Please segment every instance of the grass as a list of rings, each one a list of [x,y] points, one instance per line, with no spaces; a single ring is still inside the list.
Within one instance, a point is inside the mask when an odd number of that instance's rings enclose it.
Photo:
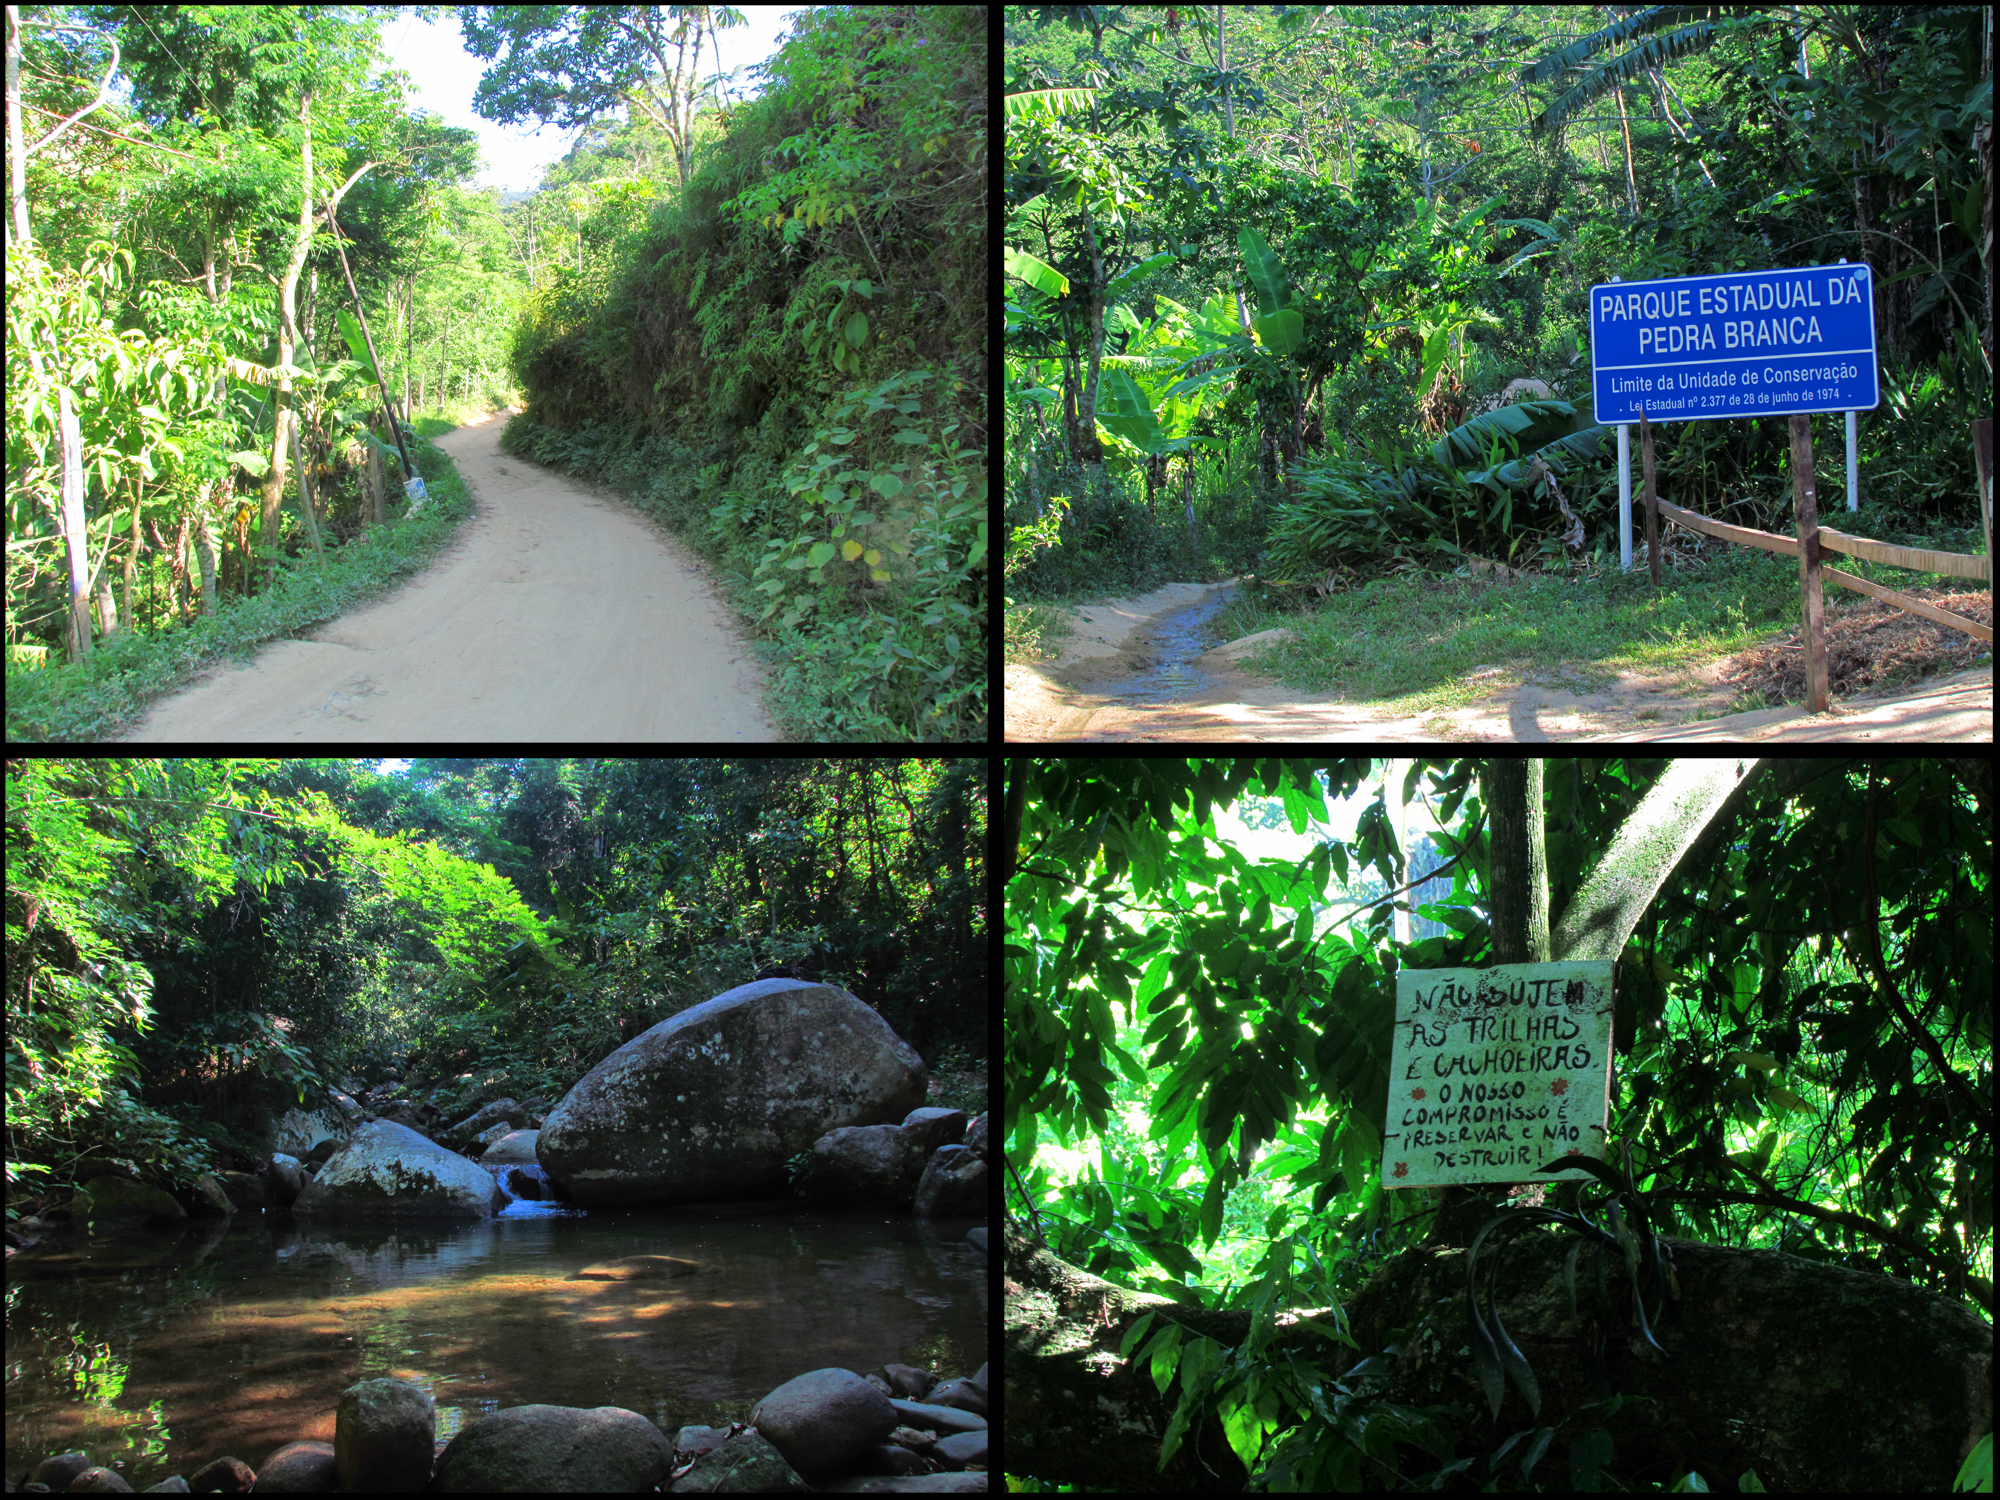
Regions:
[[[1563,574],[1530,574],[1512,581],[1410,569],[1341,580],[1324,600],[1250,581],[1213,621],[1213,645],[1281,627],[1289,636],[1242,658],[1243,670],[1274,676],[1304,694],[1340,690],[1348,700],[1393,703],[1400,714],[1460,707],[1533,677],[1601,687],[1626,672],[1670,679],[1740,655],[1753,665],[1802,625],[1797,559],[1671,529],[1671,556],[1657,593],[1649,580],[1642,533],[1635,546],[1633,571],[1622,573],[1615,559]],[[1827,523],[1853,535],[1959,553],[1983,553],[1981,534],[1940,526],[1914,528],[1867,509],[1828,513]],[[1058,649],[1069,631],[1063,600],[1018,601],[1005,627],[1008,661],[1032,660]],[[1945,643],[1927,655],[1903,652],[1886,686],[1991,660],[1988,644],[1944,627],[1928,627]],[[1830,566],[1907,593],[1986,591],[1974,580],[1943,578],[1827,553]],[[1777,706],[1784,675],[1774,669],[1747,673],[1745,691],[1729,711]],[[1873,605],[1859,594],[1828,583],[1824,600],[1830,624]]]
[[[416,418],[411,458],[424,482],[429,501],[415,519],[402,519],[408,503],[400,494],[399,468],[389,465],[389,524],[338,550],[329,547],[324,566],[315,566],[308,546],[262,594],[225,600],[218,614],[198,618],[193,624],[150,634],[123,633],[96,641],[90,657],[81,663],[37,667],[9,660],[6,683],[6,736],[9,741],[87,742],[108,739],[133,726],[155,699],[184,686],[221,661],[244,658],[269,641],[295,637],[380,595],[429,564],[455,538],[460,522],[471,514],[471,499],[450,460],[429,441],[484,413],[485,405]],[[285,515],[288,532],[298,526],[295,478],[288,486]]]

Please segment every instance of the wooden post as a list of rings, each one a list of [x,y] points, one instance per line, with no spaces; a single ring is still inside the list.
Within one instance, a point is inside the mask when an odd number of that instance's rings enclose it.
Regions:
[[[1791,457],[1795,486],[1795,502],[1804,604],[1804,639],[1808,708],[1816,714],[1827,709],[1828,682],[1825,652],[1819,531],[1809,418],[1800,413],[1791,417]]]
[[[1655,460],[1649,424],[1642,407],[1640,413],[1642,463],[1647,543],[1652,586],[1657,590],[1660,585],[1660,568]]]
[[[1992,449],[1992,418],[1973,420],[1973,434],[1977,481],[1988,565],[1989,587],[1989,613],[1993,586],[1992,547],[1993,458]]]

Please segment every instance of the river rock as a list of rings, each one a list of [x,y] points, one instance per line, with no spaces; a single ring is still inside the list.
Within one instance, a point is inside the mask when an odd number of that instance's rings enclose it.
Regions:
[[[927,1164],[913,1203],[914,1217],[925,1219],[971,1216],[985,1212],[988,1206],[986,1165],[977,1154],[961,1146],[950,1145],[939,1149]]]
[[[641,1492],[653,1490],[668,1478],[673,1452],[671,1441],[643,1415],[610,1406],[589,1409],[527,1404],[473,1420],[454,1437],[438,1458],[433,1488],[441,1492]]]
[[[748,1419],[794,1469],[808,1480],[824,1480],[886,1438],[897,1425],[896,1407],[888,1397],[862,1377],[841,1368],[827,1368],[800,1375],[774,1389],[752,1408]]]
[[[342,1392],[336,1414],[335,1459],[341,1490],[368,1492],[409,1491],[429,1476],[433,1461],[436,1418],[434,1398],[416,1383],[388,1376],[358,1382]]]
[[[479,1160],[484,1165],[490,1167],[498,1165],[537,1165],[536,1148],[537,1131],[517,1129],[511,1131],[489,1145]]]
[[[612,1262],[585,1267],[571,1274],[569,1280],[615,1281],[677,1277],[696,1273],[703,1268],[696,1263],[660,1255],[636,1255]]]
[[[363,1219],[409,1217],[488,1218],[507,1202],[492,1175],[479,1165],[436,1144],[403,1125],[379,1119],[357,1129],[345,1150],[330,1159],[299,1197],[293,1212]]]
[[[606,1057],[551,1111],[538,1136],[537,1151],[546,1173],[572,1200],[587,1207],[639,1207],[653,1204],[786,1195],[786,1160],[809,1151],[821,1136],[840,1127],[899,1122],[925,1101],[927,1076],[921,1059],[869,1006],[835,986],[772,979],[739,987],[669,1018]]]
[[[136,1181],[107,1175],[93,1178],[77,1190],[69,1206],[76,1219],[87,1223],[91,1233],[112,1232],[146,1226],[157,1226],[185,1220],[188,1216],[185,1209],[167,1192]]]

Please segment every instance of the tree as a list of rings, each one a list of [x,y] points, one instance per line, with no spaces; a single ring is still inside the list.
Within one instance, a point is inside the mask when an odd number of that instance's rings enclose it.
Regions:
[[[44,357],[10,358],[10,494],[22,495],[11,516],[10,587],[36,574],[24,556],[67,536],[97,556],[71,582],[93,581],[100,632],[119,629],[106,562],[121,556],[127,619],[135,624],[136,561],[149,551],[171,581],[164,609],[154,588],[144,590],[154,624],[180,616],[189,541],[200,556],[202,602],[215,608],[216,516],[234,464],[262,481],[255,514],[258,542],[274,551],[292,429],[338,393],[319,381],[311,344],[318,214],[353,183],[352,160],[391,167],[394,180],[343,225],[376,269],[396,265],[423,240],[411,206],[426,176],[470,167],[471,135],[406,120],[394,86],[374,87],[375,19],[346,7],[82,7],[96,29],[54,28],[86,38],[67,53],[35,33],[18,61],[30,121],[53,108],[67,118],[49,138],[60,144],[15,176],[16,218],[25,222],[27,194],[35,194],[48,275],[24,238],[10,273],[10,347]],[[67,402],[80,432],[83,485],[73,485],[75,524],[25,525],[57,483],[46,454],[63,446],[60,407]],[[102,99],[122,64],[129,86],[93,117],[62,79],[85,69]],[[88,644],[88,620],[72,613],[71,654]],[[308,159],[333,177],[314,182]],[[248,562],[249,525],[239,529]]]
[[[1455,855],[1459,933],[1385,954],[1386,911],[1354,945],[1272,917],[1301,907],[1353,861],[1376,865],[1393,891],[1400,854],[1378,801],[1347,844],[1324,845],[1294,868],[1213,849],[1209,810],[1248,785],[1283,798],[1297,830],[1319,807],[1316,771],[1342,796],[1368,778],[1368,762],[1014,762],[1007,800],[1020,862],[1009,888],[1007,1120],[1013,1213],[1005,1242],[1011,1467],[1047,1481],[1233,1489],[1255,1462],[1272,1488],[1338,1489],[1424,1470],[1521,1433],[1514,1455],[1566,1445],[1574,1481],[1605,1467],[1623,1482],[1748,1470],[1794,1487],[1944,1487],[1991,1412],[1931,1390],[1988,1389],[1991,1185],[1974,1179],[1991,1134],[1987,941],[1961,921],[1988,928],[1990,771],[1918,763],[1770,763],[1739,779],[1730,763],[1550,762],[1520,782],[1490,767],[1484,804],[1470,797],[1472,762],[1427,762]],[[1464,1353],[1465,1238],[1493,1213],[1484,1203],[1362,1284],[1357,1243],[1413,1244],[1429,1213],[1373,1183],[1394,969],[1499,962],[1533,925],[1532,844],[1538,822],[1547,844],[1553,955],[1618,957],[1619,1135],[1677,1264],[1680,1301],[1657,1327],[1665,1359],[1629,1347],[1624,1313],[1575,1317],[1563,1289],[1563,1242],[1533,1235],[1510,1241],[1498,1304],[1542,1386],[1539,1414],[1504,1405],[1491,1436]],[[1055,1191],[1034,1146],[1105,1131],[1112,1061],[1171,1157],[1193,1155],[1202,1183],[1162,1176],[1143,1198],[1112,1184],[1135,1174],[1108,1153],[1092,1180]],[[1213,1242],[1227,1192],[1262,1141],[1279,1148],[1273,1172],[1312,1196],[1273,1213],[1249,1284],[1227,1301],[1193,1282],[1192,1232]],[[1111,1023],[1114,1001],[1145,1012],[1153,1073],[1134,1056],[1137,1035]],[[1840,1393],[1860,1430],[1828,1432],[1823,1406]],[[1325,1102],[1325,1127],[1294,1128],[1291,1111]],[[1401,1355],[1360,1368],[1399,1328]],[[1896,955],[1879,966],[1866,956],[1879,931]],[[1529,781],[1547,794],[1546,819],[1529,815]],[[1300,1301],[1332,1311],[1270,1316]],[[1798,1328],[1816,1354],[1771,1331]]]
[[[956,1052],[983,1081],[985,971],[982,761],[414,760],[406,777],[345,761],[83,760],[44,757],[10,760],[6,778],[7,1121],[9,1190],[61,1183],[79,1158],[125,1156],[177,1185],[200,1173],[260,1105],[321,1101],[326,1083],[356,1065],[406,1058],[507,1069],[523,1087],[563,1089],[621,1042],[620,1022],[653,1021],[748,981],[766,964],[793,963],[862,997],[937,1064]]]
[[[747,19],[733,8],[697,6],[460,6],[459,13],[468,51],[489,62],[505,48],[507,56],[482,79],[473,102],[483,116],[507,125],[532,116],[568,128],[589,124],[614,108],[627,104],[657,125],[673,145],[683,191],[691,178],[697,102],[704,91],[695,84],[702,36],[715,43],[716,28],[740,25]]]
[[[56,382],[60,458],[60,523],[68,572],[67,653],[72,663],[90,655],[91,633],[87,599],[90,571],[84,509],[83,444],[67,383]],[[23,131],[20,71],[22,48],[22,22],[17,5],[6,7],[6,124],[8,133],[10,208],[8,226],[10,256],[32,254],[33,239],[24,182],[28,152]],[[69,126],[109,101],[109,86],[118,64],[117,44],[111,40],[112,60],[93,102],[69,116],[37,141],[36,150],[52,144]],[[24,351],[39,381],[44,373],[44,350],[31,342]],[[45,29],[82,32],[87,28],[42,23]]]

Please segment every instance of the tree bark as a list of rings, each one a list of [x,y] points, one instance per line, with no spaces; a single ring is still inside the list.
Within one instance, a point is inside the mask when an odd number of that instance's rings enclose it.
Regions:
[[[1975,1440],[1991,1428],[1992,1327],[1961,1301],[1891,1278],[1773,1252],[1671,1240],[1680,1294],[1653,1332],[1667,1355],[1652,1351],[1629,1323],[1630,1293],[1617,1255],[1605,1264],[1609,1312],[1598,1309],[1593,1251],[1584,1249],[1577,1279],[1580,1318],[1572,1318],[1561,1265],[1571,1241],[1539,1228],[1510,1233],[1500,1281],[1501,1320],[1534,1369],[1543,1398],[1536,1418],[1510,1384],[1494,1440],[1542,1423],[1556,1428],[1555,1446],[1536,1477],[1560,1485],[1568,1448],[1599,1419],[1579,1409],[1614,1392],[1631,1398],[1605,1424],[1614,1446],[1610,1467],[1625,1482],[1671,1484],[1680,1469],[1697,1469],[1713,1488],[1754,1469],[1766,1487],[1838,1491],[1946,1489]],[[1147,1365],[1119,1358],[1121,1338],[1145,1312],[1232,1349],[1252,1331],[1249,1311],[1197,1309],[1114,1286],[1066,1264],[1010,1227],[1004,1239],[1008,1470],[1050,1482],[1132,1489],[1234,1491],[1249,1478],[1212,1415],[1189,1431],[1163,1471],[1158,1456],[1180,1394],[1177,1381],[1158,1391]],[[1273,1344],[1314,1359],[1335,1378],[1395,1340],[1401,1349],[1358,1389],[1401,1403],[1456,1406],[1446,1421],[1475,1442],[1485,1437],[1484,1404],[1466,1346],[1464,1236],[1457,1232],[1391,1258],[1344,1310],[1359,1351],[1332,1344],[1310,1325],[1342,1314],[1281,1313]],[[1547,941],[1554,959],[1616,959],[1649,903],[1715,822],[1739,802],[1757,760],[1674,761],[1584,880]],[[1495,842],[1487,876],[1496,914],[1518,910],[1509,944],[1526,943],[1534,900],[1528,850],[1539,832],[1526,785],[1501,775],[1485,784]]]
[[[1488,811],[1490,847],[1486,884],[1494,964],[1550,963],[1551,957],[1542,762],[1523,759],[1493,759],[1481,764],[1481,792]],[[1437,1210],[1426,1243],[1467,1245],[1482,1224],[1505,1206],[1511,1189],[1508,1184],[1484,1184],[1470,1187],[1448,1186],[1435,1191]]]
[[[1555,1443],[1535,1478],[1565,1488],[1569,1445],[1599,1424],[1581,1408],[1614,1392],[1628,1399],[1603,1425],[1613,1443],[1608,1468],[1627,1484],[1668,1486],[1687,1469],[1722,1489],[1753,1469],[1766,1488],[1839,1492],[1944,1490],[1992,1417],[1992,1327],[1958,1300],[1895,1280],[1780,1253],[1670,1239],[1680,1294],[1653,1330],[1666,1355],[1651,1350],[1628,1320],[1630,1290],[1616,1254],[1605,1263],[1609,1311],[1596,1304],[1593,1250],[1583,1250],[1577,1280],[1580,1317],[1572,1318],[1561,1266],[1571,1240],[1532,1230],[1510,1240],[1499,1283],[1500,1319],[1531,1365],[1543,1399],[1534,1417],[1510,1384],[1492,1441],[1544,1424],[1556,1428]],[[1162,1397],[1142,1364],[1118,1360],[1119,1340],[1143,1312],[1226,1346],[1241,1345],[1251,1329],[1250,1312],[1196,1310],[1116,1287],[1062,1262],[1012,1229],[1005,1235],[1006,1471],[1047,1481],[1133,1490],[1241,1490],[1248,1476],[1212,1417],[1192,1428],[1163,1473],[1159,1445],[1179,1396],[1177,1382]],[[1467,1350],[1464,1250],[1422,1248],[1393,1257],[1344,1310],[1358,1350],[1335,1345],[1308,1324],[1337,1321],[1337,1313],[1306,1314],[1275,1330],[1273,1343],[1341,1378],[1406,1330],[1381,1373],[1348,1380],[1357,1394],[1403,1404],[1456,1406],[1466,1447],[1487,1437],[1486,1408]]]
[[[1549,911],[1541,761],[1501,759],[1486,762],[1481,772],[1483,792],[1489,812],[1492,852],[1488,890],[1494,958],[1496,964],[1545,963],[1550,961]]]

